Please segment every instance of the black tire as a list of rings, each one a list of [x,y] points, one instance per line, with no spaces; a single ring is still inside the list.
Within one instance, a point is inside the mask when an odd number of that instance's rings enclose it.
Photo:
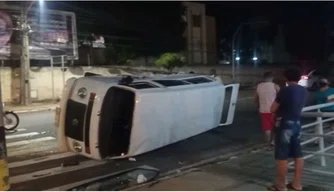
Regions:
[[[6,125],[6,118],[4,117],[4,124],[5,130],[10,131],[14,130],[19,124],[19,120],[20,122],[18,115],[16,113],[9,111],[5,111],[4,115],[5,116],[12,119],[16,121],[16,123],[15,124],[10,126]]]

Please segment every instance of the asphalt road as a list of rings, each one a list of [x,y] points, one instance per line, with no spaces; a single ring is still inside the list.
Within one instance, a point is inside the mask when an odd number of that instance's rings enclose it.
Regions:
[[[10,162],[15,156],[21,159],[28,158],[28,156],[36,156],[53,153],[56,151],[56,143],[54,123],[54,119],[55,115],[54,111],[44,111],[40,112],[23,113],[19,114],[20,122],[19,126],[15,131],[11,132],[6,132],[6,139],[8,156]]]

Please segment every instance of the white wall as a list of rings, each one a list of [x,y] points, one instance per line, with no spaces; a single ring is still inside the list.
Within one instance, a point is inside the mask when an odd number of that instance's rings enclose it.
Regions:
[[[30,75],[30,84],[32,97],[37,96],[32,100],[36,101],[51,100],[52,98],[59,99],[62,93],[64,83],[63,74],[66,80],[72,77],[79,77],[83,76],[85,72],[91,72],[107,76],[113,76],[119,74],[127,74],[131,73],[133,74],[152,71],[166,71],[160,68],[140,66],[142,67],[116,66],[110,67],[74,67],[69,68],[63,73],[60,68],[54,68],[52,77],[52,71],[50,67],[31,68]],[[12,69],[12,68],[5,67],[0,70],[1,77],[2,95],[4,102],[11,102],[18,103],[19,101],[20,87],[19,68]],[[220,66],[193,66],[191,67],[184,67],[175,69],[174,72],[182,71],[186,73],[193,71],[199,74],[209,74],[210,69],[215,69],[225,83],[231,83],[231,71],[230,67]],[[236,73],[237,81],[243,84],[253,84],[259,81],[265,71],[277,72],[282,70],[280,69],[273,69],[269,70],[264,68],[260,68],[256,69],[252,68],[242,68]]]

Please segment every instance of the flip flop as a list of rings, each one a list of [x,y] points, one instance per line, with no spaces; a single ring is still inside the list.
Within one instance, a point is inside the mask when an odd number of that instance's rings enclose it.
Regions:
[[[268,186],[267,189],[269,191],[288,191],[286,189],[282,190],[278,189],[276,185],[270,185],[272,186]]]
[[[293,183],[289,183],[286,185],[287,189],[294,191],[303,191],[301,188],[300,190],[293,187],[292,184]]]

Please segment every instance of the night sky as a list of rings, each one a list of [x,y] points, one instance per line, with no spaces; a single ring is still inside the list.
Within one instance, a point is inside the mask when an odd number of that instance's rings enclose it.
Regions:
[[[211,15],[216,17],[217,27],[217,39],[226,38],[229,42],[233,34],[239,24],[255,17],[261,17],[269,20],[271,26],[275,26],[280,23],[284,28],[287,51],[295,58],[302,59],[321,60],[334,49],[332,41],[329,35],[334,27],[334,3],[330,2],[237,2],[233,2],[204,2],[207,6],[207,15]],[[92,30],[98,30],[102,33],[109,33],[110,35],[128,35],[127,30],[135,36],[142,38],[154,38],[153,34],[161,33],[168,39],[167,35],[177,36],[178,32],[172,24],[178,19],[178,2],[48,2],[48,8],[61,9],[77,12],[77,22],[85,23]],[[152,23],[149,25],[137,27],[142,21],[140,15],[145,15],[146,23]],[[118,29],[124,29],[123,31]]]
[[[281,24],[283,25],[286,38],[286,48],[291,54],[301,59],[323,59],[324,56],[325,42],[330,42],[330,38],[326,38],[326,32],[325,25],[331,24],[333,27],[334,19],[334,8],[332,2],[209,2],[208,5],[209,12],[216,16],[218,26],[222,33],[226,33],[231,36],[240,22],[244,22],[253,17],[262,16],[269,19],[272,24]]]

